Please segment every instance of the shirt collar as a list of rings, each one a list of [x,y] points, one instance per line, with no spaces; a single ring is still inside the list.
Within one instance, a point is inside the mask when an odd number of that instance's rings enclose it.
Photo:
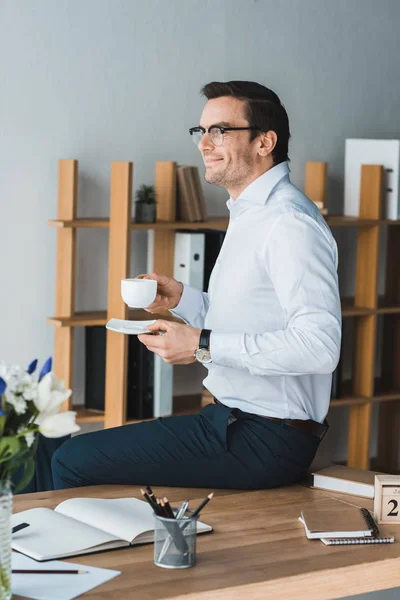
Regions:
[[[260,176],[245,188],[236,201],[230,197],[226,203],[229,210],[230,210],[242,200],[261,205],[266,203],[266,201],[277,184],[281,179],[290,173],[290,169],[287,162],[285,161],[273,167]]]

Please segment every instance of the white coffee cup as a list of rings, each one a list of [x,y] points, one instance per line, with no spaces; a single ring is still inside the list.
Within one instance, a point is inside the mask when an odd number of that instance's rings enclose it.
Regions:
[[[145,308],[152,304],[156,297],[157,289],[157,281],[152,279],[136,278],[121,279],[121,296],[125,303],[131,308]]]

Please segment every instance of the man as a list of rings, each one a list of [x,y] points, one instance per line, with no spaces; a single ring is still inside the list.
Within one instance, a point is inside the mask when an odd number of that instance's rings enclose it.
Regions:
[[[201,292],[166,275],[154,273],[147,276],[157,280],[157,297],[148,310],[154,312],[166,307],[186,323],[158,320],[148,329],[165,331],[163,335],[140,335],[139,339],[150,350],[171,364],[188,364],[198,360],[209,370],[205,384],[217,401],[205,407],[198,414],[164,418],[73,437],[56,452],[53,459],[53,476],[56,488],[107,483],[249,489],[274,487],[291,483],[301,478],[309,466],[327,427],[324,423],[329,404],[332,373],[338,363],[341,334],[341,314],[337,274],[337,247],[330,231],[315,205],[290,183],[288,161],[289,124],[286,111],[275,93],[258,83],[239,81],[226,83],[212,82],[202,89],[207,101],[198,126],[189,130],[204,159],[206,181],[225,188],[231,197],[227,202],[230,219],[225,239],[211,276],[208,293]]]

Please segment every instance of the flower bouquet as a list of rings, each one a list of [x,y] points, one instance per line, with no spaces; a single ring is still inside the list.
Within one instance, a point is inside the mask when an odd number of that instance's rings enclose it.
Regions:
[[[72,411],[59,412],[61,405],[71,394],[71,390],[64,390],[64,382],[59,382],[52,370],[52,361],[49,357],[36,378],[35,373],[38,361],[34,360],[25,371],[16,365],[8,366],[4,363],[0,363],[0,599],[11,599],[11,520],[13,492],[11,478],[22,466],[22,475],[14,492],[21,491],[29,482],[34,474],[35,463],[34,458],[39,438],[39,432],[47,438],[59,438],[77,431],[81,428],[75,422],[76,413]]]

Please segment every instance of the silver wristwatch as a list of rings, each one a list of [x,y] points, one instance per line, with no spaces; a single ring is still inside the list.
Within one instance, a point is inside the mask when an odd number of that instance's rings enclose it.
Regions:
[[[212,363],[211,357],[210,350],[210,338],[211,330],[203,329],[200,334],[199,345],[194,354],[197,361],[203,364]]]

